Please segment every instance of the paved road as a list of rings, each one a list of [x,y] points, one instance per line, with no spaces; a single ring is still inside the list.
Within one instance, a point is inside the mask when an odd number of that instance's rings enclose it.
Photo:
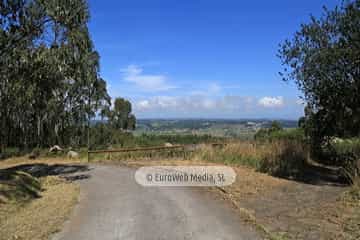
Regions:
[[[135,170],[127,168],[108,166],[91,166],[90,178],[80,180],[81,191],[79,203],[70,219],[65,225],[63,231],[54,236],[53,240],[118,240],[122,239],[133,240],[177,240],[194,239],[198,240],[227,239],[260,239],[258,235],[248,226],[242,223],[236,212],[220,200],[215,199],[214,196],[198,188],[186,188],[142,187],[135,182],[134,176]]]

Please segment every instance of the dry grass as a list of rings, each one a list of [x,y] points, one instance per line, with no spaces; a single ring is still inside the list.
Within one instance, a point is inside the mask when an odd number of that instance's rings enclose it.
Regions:
[[[51,164],[64,164],[83,163],[87,163],[87,158],[70,159],[66,157],[42,157],[35,159],[29,159],[28,156],[22,156],[20,157],[15,157],[0,161],[0,169],[2,169],[16,166],[22,164],[34,164],[38,163]]]
[[[60,230],[63,223],[69,215],[78,198],[79,190],[77,185],[66,182],[58,177],[50,176],[49,177],[41,178],[40,181],[42,189],[39,196],[27,201],[13,201],[1,204],[0,205],[0,223],[1,227],[0,232],[0,240],[20,239],[22,240],[29,239],[48,239],[51,234]]]
[[[17,157],[6,160],[0,161],[0,169],[1,173],[0,184],[0,240],[31,239],[48,239],[51,234],[60,230],[63,223],[69,215],[78,198],[79,192],[79,188],[76,184],[68,182],[56,176],[51,176],[43,177],[38,179],[26,173],[7,170],[6,168],[16,166],[22,164],[45,163],[50,164],[73,163],[74,160],[59,158],[42,158],[34,160],[30,160],[26,157]]]
[[[241,141],[237,142],[231,143],[222,148],[213,147],[207,146],[195,152],[191,155],[191,159],[212,162],[222,163],[234,166],[248,166],[266,173],[279,176],[295,176],[300,174],[307,160],[308,154],[308,150],[305,145],[294,141],[279,141],[260,143],[245,141]]]
[[[192,154],[191,157],[194,160],[203,160],[205,161],[222,163],[236,165],[245,165],[257,168],[260,164],[262,158],[269,152],[269,148],[264,145],[260,146],[250,142],[237,142],[235,143],[231,143],[222,148],[207,146],[205,146]]]

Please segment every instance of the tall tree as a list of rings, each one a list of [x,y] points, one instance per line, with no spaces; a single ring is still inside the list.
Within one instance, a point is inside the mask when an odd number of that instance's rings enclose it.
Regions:
[[[109,112],[109,120],[111,124],[114,128],[126,130],[134,130],[135,128],[136,120],[135,116],[131,113],[132,110],[131,103],[127,100],[123,98],[116,98],[114,102],[114,105],[113,110]]]
[[[355,0],[351,1],[344,1],[341,6],[331,10],[324,8],[324,13],[319,19],[312,16],[310,22],[306,24],[302,24],[300,30],[295,33],[293,39],[285,41],[281,46],[279,53],[282,62],[286,67],[282,73],[285,81],[294,81],[302,92],[307,103],[305,118],[308,126],[306,129],[314,144],[320,145],[331,136],[347,137],[360,135],[360,13],[360,0]]]
[[[95,50],[88,31],[87,24],[89,17],[89,12],[87,2],[83,0],[0,0],[0,7],[0,125],[0,145],[7,145],[25,147],[31,147],[37,145],[47,145],[56,143],[65,144],[84,144],[86,140],[86,131],[88,119],[95,116],[97,112],[110,105],[110,98],[106,90],[106,83],[99,75],[99,55]]]

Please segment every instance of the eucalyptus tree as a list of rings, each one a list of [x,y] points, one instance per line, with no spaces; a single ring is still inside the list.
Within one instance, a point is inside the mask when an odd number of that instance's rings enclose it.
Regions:
[[[69,144],[71,139],[73,144],[85,144],[86,130],[89,118],[95,116],[98,111],[110,105],[110,98],[106,90],[106,83],[99,75],[99,55],[95,50],[88,31],[89,9],[86,1],[82,0],[0,0],[0,64],[0,119],[1,123],[0,140],[0,145],[23,146],[47,145],[56,143]]]
[[[116,98],[114,102],[114,104],[113,108],[108,114],[109,121],[112,126],[113,127],[117,129],[128,130],[134,130],[135,128],[136,120],[135,115],[131,114],[132,108],[131,103],[127,100],[123,98]]]

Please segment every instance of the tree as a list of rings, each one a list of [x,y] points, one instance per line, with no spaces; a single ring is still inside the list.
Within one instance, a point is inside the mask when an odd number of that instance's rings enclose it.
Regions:
[[[131,103],[127,100],[123,98],[116,98],[114,102],[114,106],[112,110],[109,113],[109,121],[112,126],[117,129],[128,130],[134,130],[135,128],[136,120],[135,116],[131,113],[132,110]]]
[[[269,129],[269,133],[270,133],[283,130],[283,129],[281,125],[278,121],[272,121],[271,123],[271,127]]]
[[[0,5],[0,123],[0,145],[24,147],[47,146],[55,143],[62,144],[84,144],[86,140],[87,119],[96,115],[100,111],[110,105],[110,98],[106,90],[106,83],[99,75],[99,55],[95,50],[88,31],[89,12],[86,0],[1,0]]]
[[[301,25],[300,30],[295,33],[293,39],[285,41],[281,46],[279,51],[279,55],[285,68],[281,74],[285,81],[294,81],[298,87],[304,94],[304,98],[307,103],[305,118],[307,128],[307,132],[311,139],[313,144],[319,146],[328,140],[330,136],[349,137],[360,135],[360,13],[360,0],[344,1],[341,6],[331,10],[324,8],[324,14],[318,19],[312,16],[309,23]]]
[[[278,121],[272,121],[270,125],[270,127],[265,128],[261,128],[255,133],[254,138],[256,140],[261,140],[268,139],[270,138],[272,134],[282,131],[283,129],[281,125]]]

